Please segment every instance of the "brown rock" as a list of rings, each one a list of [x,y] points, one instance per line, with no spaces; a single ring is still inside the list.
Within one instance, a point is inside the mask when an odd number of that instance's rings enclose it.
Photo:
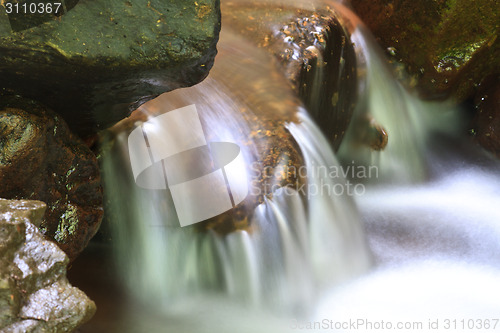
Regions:
[[[81,140],[71,133],[63,120],[49,110],[31,101],[14,98],[5,98],[0,101],[0,185],[0,197],[12,199],[35,199],[47,202],[48,208],[40,228],[43,233],[56,241],[72,260],[80,253],[98,229],[102,216],[102,192],[97,161],[94,155]]]
[[[325,6],[316,12],[309,10],[295,8],[293,4],[289,7],[265,4],[250,5],[238,2],[224,3],[225,24],[274,55],[294,91],[300,98],[334,148],[338,149],[352,117],[357,96],[356,56],[346,27],[340,23],[334,13]]]
[[[95,304],[80,290],[71,286],[66,278],[66,267],[68,263],[68,257],[53,243],[49,241],[42,235],[37,226],[41,224],[46,205],[42,202],[34,201],[13,201],[0,199],[0,227],[2,243],[0,241],[0,332],[70,332],[91,318],[95,312]]]
[[[486,149],[500,157],[500,76],[496,75],[486,78],[481,84],[477,95],[476,96],[476,104],[477,110],[473,125],[473,133],[478,143],[479,143]]]
[[[334,16],[327,16],[313,13],[308,15],[303,14],[282,27],[273,46],[275,52],[279,57],[288,77],[297,93],[328,139],[332,142],[334,149],[338,149],[352,117],[357,97],[358,82],[356,72],[356,56],[346,28],[341,25]],[[299,57],[291,57],[295,53],[299,53]]]
[[[416,80],[417,87],[423,97],[430,98],[443,98],[452,97],[459,102],[473,96],[475,87],[485,76],[500,71],[500,42],[498,38],[498,0],[449,0],[427,1],[401,0],[352,0],[351,4],[356,12],[367,25],[383,47],[404,64],[409,72]]]

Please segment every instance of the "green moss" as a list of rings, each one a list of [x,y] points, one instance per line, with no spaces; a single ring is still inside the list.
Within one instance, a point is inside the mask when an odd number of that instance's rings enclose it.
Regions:
[[[79,220],[78,218],[77,207],[69,204],[66,210],[62,215],[58,224],[58,228],[55,233],[54,238],[58,243],[65,244],[70,236],[74,235],[78,227]]]
[[[422,31],[422,27],[418,24],[416,23],[412,23],[410,27],[410,29],[416,32]]]

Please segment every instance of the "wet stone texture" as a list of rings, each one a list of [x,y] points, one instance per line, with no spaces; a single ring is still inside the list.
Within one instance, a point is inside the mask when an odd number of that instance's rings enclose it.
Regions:
[[[481,83],[475,100],[477,108],[475,117],[472,128],[472,132],[476,140],[480,144],[486,149],[490,151],[498,157],[500,157],[500,75],[495,75],[487,78]]]
[[[280,60],[292,85],[326,136],[332,143],[334,149],[338,149],[352,117],[357,96],[356,56],[348,34],[344,27],[333,17],[313,13],[309,16],[300,16],[281,28],[272,46]]]
[[[486,76],[500,72],[500,41],[498,37],[498,0],[438,0],[434,1],[396,0],[350,0],[354,10],[368,26],[380,43],[397,61],[402,62],[413,77],[413,83],[425,98],[443,99],[450,96],[459,102],[474,96],[475,88]]]
[[[68,263],[68,258],[57,246],[42,235],[38,228],[41,223],[46,207],[44,203],[39,201],[11,200],[0,199],[0,331],[5,333],[24,332],[71,332],[92,317],[96,309],[95,304],[80,290],[70,285],[66,278],[66,267]]]
[[[82,251],[99,227],[102,217],[102,191],[97,161],[94,155],[81,140],[71,133],[65,123],[60,117],[44,107],[31,101],[18,98],[5,98],[0,98],[0,197],[11,199],[31,199],[45,201],[48,206],[45,217],[40,226],[41,231],[47,236],[55,240],[72,261]]]
[[[89,136],[101,129],[108,127],[127,116],[145,102],[167,91],[196,84],[205,78],[213,64],[220,27],[220,9],[218,0],[153,0],[149,1],[133,0],[88,0],[78,2],[71,10],[46,22],[21,31],[0,34],[0,95],[18,95],[36,100],[46,105],[63,117],[74,132],[83,137]],[[0,14],[0,20],[8,20]]]
[[[314,12],[283,6],[271,7],[267,5],[245,5],[238,3],[225,3],[225,24],[249,39],[275,56],[279,67],[283,70],[293,89],[300,98],[334,148],[338,148],[348,127],[352,117],[357,97],[356,56],[347,30],[337,20],[334,11],[326,10],[319,12]]]

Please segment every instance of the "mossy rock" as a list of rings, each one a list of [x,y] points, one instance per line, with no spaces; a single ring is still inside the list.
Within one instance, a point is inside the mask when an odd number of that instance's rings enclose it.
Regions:
[[[362,20],[366,23],[383,47],[389,48],[398,60],[405,64],[409,72],[416,78],[415,82],[422,96],[428,98],[446,98],[451,97],[458,101],[462,101],[472,96],[479,82],[488,75],[500,72],[500,50],[498,36],[499,26],[498,13],[499,5],[497,0],[426,0],[422,1],[404,0],[352,0],[352,5]]]
[[[1,12],[0,45],[0,95],[21,95],[43,103],[64,117],[72,130],[83,136],[89,135],[118,121],[145,102],[164,92],[178,88],[193,85],[205,78],[213,63],[220,26],[219,0],[153,0],[149,1],[93,0],[81,0],[69,11],[46,22],[21,31],[7,33],[5,28],[7,16]]]
[[[11,199],[27,199],[44,201],[48,207],[41,222],[38,226],[45,236],[55,241],[72,261],[82,251],[99,228],[103,213],[102,207],[103,201],[101,183],[98,164],[95,156],[85,144],[77,136],[70,132],[64,121],[58,116],[45,107],[29,100],[4,96],[0,101],[0,197]]]

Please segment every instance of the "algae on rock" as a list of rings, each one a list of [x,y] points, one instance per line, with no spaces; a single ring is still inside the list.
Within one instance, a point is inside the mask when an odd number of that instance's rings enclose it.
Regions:
[[[497,0],[427,0],[423,1],[405,0],[351,0],[352,5],[357,13],[368,26],[383,47],[387,47],[397,60],[405,64],[408,70],[416,79],[417,87],[423,96],[429,98],[443,98],[452,97],[458,101],[462,101],[473,96],[475,87],[488,75],[500,72],[500,42],[498,38],[500,22],[498,18],[499,5]]]

